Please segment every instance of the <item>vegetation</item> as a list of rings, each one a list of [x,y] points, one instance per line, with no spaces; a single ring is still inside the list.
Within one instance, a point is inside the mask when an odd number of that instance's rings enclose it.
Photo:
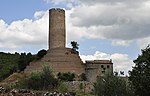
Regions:
[[[4,79],[14,72],[17,71],[17,62],[19,58],[19,55],[17,54],[13,54],[0,52],[0,81]]]
[[[114,75],[105,75],[107,76],[99,77],[98,76],[96,83],[94,85],[94,92],[96,96],[131,96],[133,95],[129,92],[131,92],[129,87],[125,80],[124,81],[121,77]]]
[[[35,56],[30,53],[25,54],[27,53],[21,53],[21,55],[19,55],[19,58],[17,63],[18,67],[18,71],[20,72],[25,70],[23,69],[25,69],[27,65],[29,65],[30,62],[36,59],[36,56]]]
[[[47,53],[45,49],[38,51],[37,55],[33,55],[30,53],[20,53],[20,54],[16,52],[15,54],[0,52],[0,82],[9,76],[11,77],[5,80],[9,82],[11,81],[15,81],[15,78],[19,78],[21,79],[14,87],[30,89],[39,90],[52,90],[56,88],[58,88],[59,91],[63,92],[67,92],[68,90],[66,86],[62,84],[59,86],[60,81],[73,81],[75,78],[75,74],[70,72],[66,73],[58,73],[58,79],[54,78],[54,77],[51,70],[48,66],[43,66],[43,70],[39,72],[34,72],[29,76],[25,78],[23,77],[26,77],[21,75],[23,74],[13,74],[15,72],[19,72],[24,71],[24,70],[28,64],[34,60],[38,60],[42,58]],[[142,54],[138,56],[138,57],[135,61],[134,59],[135,66],[134,66],[132,71],[129,72],[129,81],[124,80],[119,74],[118,76],[118,72],[115,72],[114,75],[107,75],[102,77],[98,77],[96,82],[94,84],[94,90],[93,90],[96,96],[149,96],[150,92],[149,90],[150,88],[150,46],[147,46],[145,49],[141,50]],[[77,42],[73,41],[71,42],[74,52],[77,52],[78,46]],[[80,75],[81,80],[85,81],[86,80],[86,76],[84,73]],[[83,90],[84,86],[82,82],[79,87],[81,87],[78,89]],[[124,72],[120,72],[121,75],[124,75]],[[82,93],[82,95],[80,96],[83,96],[83,91],[78,93]],[[12,74],[14,75],[10,76]]]
[[[58,75],[57,75],[59,80],[64,81],[73,81],[75,77],[75,74],[73,73],[68,72],[66,73],[58,73]]]
[[[45,57],[43,56],[47,54],[47,51],[43,49],[41,50],[37,53],[37,60],[41,59],[43,57]]]
[[[81,81],[86,81],[87,79],[86,75],[87,74],[83,73],[80,75]]]
[[[79,44],[75,41],[71,41],[71,45],[72,47],[73,53],[78,54],[80,53],[77,51],[79,48]]]
[[[46,54],[46,50],[43,49],[41,50],[36,54],[38,55],[33,55],[30,53],[20,53],[20,54],[16,52],[14,53],[16,54],[8,53],[0,52],[0,81],[4,80],[6,78],[12,74],[13,73],[18,71],[19,72],[24,71],[24,70],[29,63],[35,60],[40,59]]]
[[[132,83],[133,87],[135,90],[135,95],[138,96],[149,96],[150,92],[149,90],[150,88],[150,46],[148,46],[144,49],[140,51],[142,51],[142,54],[138,56],[138,57],[135,61],[134,59],[135,66],[134,66],[132,71],[129,72],[130,76],[129,79]]]
[[[33,72],[31,75],[26,78],[22,79],[24,80],[19,81],[17,85],[16,86],[16,87],[21,88],[29,89],[40,90],[51,90],[55,89],[58,85],[58,80],[54,78],[54,74],[53,76],[51,69],[47,66],[43,66],[43,67],[42,71]]]
[[[64,93],[68,92],[68,89],[65,84],[61,82],[59,86],[58,87],[58,91],[62,93]]]

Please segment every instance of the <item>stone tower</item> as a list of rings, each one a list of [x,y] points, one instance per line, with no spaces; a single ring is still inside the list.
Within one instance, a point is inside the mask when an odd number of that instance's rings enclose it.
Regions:
[[[43,65],[44,64],[48,65],[53,71],[56,76],[59,72],[68,72],[75,73],[77,75],[81,75],[79,74],[85,73],[85,66],[80,58],[80,56],[70,48],[66,48],[65,46],[66,38],[65,21],[65,11],[62,9],[56,8],[54,8],[49,10],[49,48],[46,55],[40,60],[39,61],[31,62],[30,64],[25,70],[26,73],[29,73],[36,70],[41,70]]]
[[[54,9],[50,9],[49,12],[49,49],[60,48],[65,48],[66,35],[65,24],[65,11],[63,9],[53,8]]]

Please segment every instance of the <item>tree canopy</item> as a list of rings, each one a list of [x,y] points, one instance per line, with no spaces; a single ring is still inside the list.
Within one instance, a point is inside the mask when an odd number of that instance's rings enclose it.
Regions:
[[[135,90],[135,92],[136,96],[149,96],[150,92],[149,90],[150,88],[150,46],[147,46],[145,49],[141,50],[142,54],[138,56],[139,57],[135,60],[134,61],[135,65],[132,70],[132,71],[129,72],[130,76],[129,79],[132,83],[133,87]]]
[[[79,49],[79,44],[75,41],[71,41],[72,49],[76,50]]]
[[[24,71],[24,70],[28,64],[34,60],[37,60],[38,57],[38,59],[43,57],[46,53],[46,50],[42,49],[44,50],[40,50],[36,55],[32,55],[30,52],[28,53],[23,52],[25,53],[19,53],[15,52],[14,54],[12,53],[8,53],[0,52],[0,81],[4,80],[6,78],[14,72],[18,71],[21,72],[19,71]]]
[[[43,49],[41,50],[37,53],[37,58],[38,60],[42,58],[43,57],[45,57],[43,56],[47,54],[47,51],[44,49]]]
[[[77,51],[79,48],[79,44],[75,41],[71,41],[72,49],[74,54],[79,54],[79,52]]]
[[[116,75],[111,75],[107,74],[104,76],[99,76],[97,79],[96,83],[94,85],[94,92],[96,96],[132,96],[130,92],[131,92],[129,86],[128,88],[127,80],[126,82],[123,78]]]

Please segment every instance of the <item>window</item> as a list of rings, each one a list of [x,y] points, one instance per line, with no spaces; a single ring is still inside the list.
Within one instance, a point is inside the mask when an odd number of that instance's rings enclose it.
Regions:
[[[109,64],[108,66],[107,64],[107,68],[110,68]]]
[[[104,65],[101,65],[101,68],[104,68]]]
[[[106,71],[102,71],[102,74],[106,73],[104,72]]]

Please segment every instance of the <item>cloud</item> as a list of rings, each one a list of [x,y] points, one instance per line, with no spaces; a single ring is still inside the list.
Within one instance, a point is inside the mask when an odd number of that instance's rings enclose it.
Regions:
[[[72,40],[78,41],[86,39],[104,39],[111,40],[113,46],[129,46],[131,42],[136,41],[138,45],[141,49],[142,48],[148,44],[149,44],[150,33],[149,25],[150,27],[150,12],[149,14],[150,6],[150,1],[146,0],[136,0],[136,4],[133,0],[99,0],[43,0],[48,3],[59,4],[67,4],[71,3],[73,5],[71,9],[66,10],[66,16],[67,42],[70,42]],[[24,48],[25,46],[29,46],[33,48],[39,48],[45,47],[47,46],[48,32],[48,11],[36,11],[33,19],[27,19],[15,21],[13,21],[9,26],[4,20],[0,20],[0,32],[1,36],[0,41],[0,46],[1,50],[6,48],[15,50]]]
[[[131,70],[132,70],[132,66],[134,66],[134,64],[127,54],[123,54],[117,53],[111,54],[103,53],[105,52],[96,51],[94,55],[81,55],[81,59],[85,62],[85,60],[108,60],[112,59],[114,66],[114,71],[124,71],[126,75],[127,73],[128,75],[128,71]]]
[[[148,38],[145,38],[137,40],[137,45],[138,45],[140,49],[145,49],[148,45],[149,43],[150,45],[150,37],[146,37]]]
[[[48,27],[48,12],[35,12],[35,16],[36,20],[25,19],[23,20],[13,21],[9,26],[4,20],[0,20],[0,32],[1,36],[0,41],[0,49],[3,50],[7,49],[11,51],[12,50],[25,50],[25,48],[32,48],[27,50],[31,50],[33,48],[37,49],[38,47],[39,49],[43,47],[46,48],[47,44]]]
[[[95,38],[103,38],[108,39],[131,40],[139,39],[143,38],[148,37],[150,36],[150,28],[149,30],[150,22],[150,13],[149,14],[150,7],[148,6],[143,6],[144,4],[148,4],[149,2],[138,0],[136,0],[143,3],[138,3],[142,5],[137,7],[132,7],[126,6],[130,3],[129,1],[124,3],[128,3],[128,4],[120,3],[119,4],[119,0],[117,0],[118,2],[117,4],[106,4],[100,3],[104,0],[101,0],[97,3],[92,4],[94,5],[87,5],[83,4],[72,9],[71,19],[72,25],[77,27],[81,29],[82,31],[82,28],[85,28],[87,35],[90,35],[87,37]],[[89,0],[88,0],[89,2],[91,1]]]
[[[45,15],[45,11],[37,11],[36,13],[35,11],[34,17],[35,19],[39,19],[43,17]]]

